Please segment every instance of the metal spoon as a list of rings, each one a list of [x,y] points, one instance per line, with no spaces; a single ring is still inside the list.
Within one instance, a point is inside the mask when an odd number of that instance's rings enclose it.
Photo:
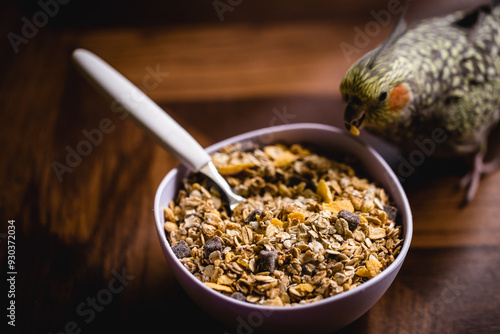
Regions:
[[[124,110],[128,112],[137,125],[154,137],[158,143],[184,165],[193,171],[202,173],[212,180],[227,197],[231,212],[241,202],[245,201],[244,198],[234,193],[228,183],[218,172],[212,161],[210,156],[194,138],[163,110],[146,95],[121,74],[100,58],[88,50],[82,49],[76,49],[73,53],[72,58],[77,67],[86,78],[102,93],[113,101],[117,102]]]

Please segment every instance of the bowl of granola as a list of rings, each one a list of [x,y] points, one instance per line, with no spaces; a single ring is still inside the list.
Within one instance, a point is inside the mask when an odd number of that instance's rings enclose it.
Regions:
[[[323,124],[301,123],[267,128],[250,132],[227,139],[207,148],[218,170],[238,194],[247,199],[231,211],[216,187],[201,176],[179,166],[168,173],[157,190],[154,207],[157,232],[164,255],[180,284],[197,304],[216,319],[237,332],[330,332],[346,326],[368,311],[388,289],[401,267],[410,245],[412,234],[412,214],[407,198],[396,176],[378,153],[345,131]]]

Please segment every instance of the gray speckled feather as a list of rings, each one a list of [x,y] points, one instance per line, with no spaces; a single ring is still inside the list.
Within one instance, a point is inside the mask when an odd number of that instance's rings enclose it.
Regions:
[[[484,6],[472,12],[461,11],[445,16],[424,20],[413,26],[387,45],[382,46],[383,50],[369,53],[354,65],[343,80],[344,94],[358,96],[363,100],[369,100],[370,91],[377,91],[377,87],[387,86],[394,87],[403,82],[411,88],[411,100],[399,118],[386,114],[387,110],[378,110],[376,105],[367,107],[365,125],[368,130],[410,150],[415,138],[428,137],[433,128],[443,128],[449,138],[442,151],[451,154],[464,154],[477,152],[482,147],[491,126],[495,124],[500,116],[500,61],[499,57],[500,37],[500,8]]]

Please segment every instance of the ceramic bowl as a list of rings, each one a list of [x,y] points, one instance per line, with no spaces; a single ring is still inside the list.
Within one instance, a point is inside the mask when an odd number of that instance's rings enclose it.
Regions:
[[[391,197],[398,209],[398,221],[402,226],[402,238],[404,239],[401,251],[394,262],[380,274],[352,290],[309,304],[283,307],[257,305],[236,300],[210,289],[193,276],[178,260],[173,253],[165,234],[163,210],[175,196],[183,179],[190,173],[182,165],[170,171],[160,184],[155,197],[154,207],[155,221],[161,247],[168,264],[173,271],[180,284],[191,298],[206,312],[224,324],[235,333],[281,332],[286,333],[325,333],[337,330],[353,322],[365,313],[379,300],[389,287],[399,271],[408,252],[412,236],[412,214],[407,198],[395,174],[377,152],[344,130],[321,124],[303,123],[278,126],[253,131],[230,138],[206,148],[209,153],[216,152],[226,145],[244,141],[252,140],[258,144],[265,145],[278,142],[289,144],[298,143],[307,143],[312,144],[327,152],[345,154],[357,157],[371,180],[379,183]]]

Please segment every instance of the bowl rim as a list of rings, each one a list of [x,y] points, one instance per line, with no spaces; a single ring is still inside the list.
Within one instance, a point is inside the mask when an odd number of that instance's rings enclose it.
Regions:
[[[166,249],[172,259],[178,260],[172,263],[164,256],[169,266],[174,265],[180,268],[188,275],[197,286],[217,298],[221,298],[228,303],[234,303],[235,306],[244,307],[250,310],[257,310],[279,312],[299,311],[308,308],[322,307],[320,306],[347,298],[352,295],[360,293],[384,280],[394,271],[399,271],[409,250],[413,234],[413,220],[411,208],[405,192],[399,180],[389,165],[376,150],[358,138],[351,135],[346,131],[333,126],[317,123],[293,123],[268,127],[250,131],[224,139],[205,148],[210,154],[229,144],[240,142],[266,134],[295,130],[320,130],[345,135],[347,140],[356,142],[369,152],[382,166],[387,173],[390,180],[401,197],[403,208],[397,208],[405,214],[406,223],[401,221],[403,236],[403,242],[400,252],[393,262],[385,269],[381,273],[351,290],[310,303],[287,306],[273,306],[250,303],[232,298],[216,291],[208,287],[191,274],[174,255],[164,231],[164,224],[163,209],[160,205],[160,199],[165,187],[173,178],[177,178],[188,169],[184,166],[180,165],[170,170],[162,180],[155,194],[154,205],[155,224],[160,242],[167,246],[162,248]]]

